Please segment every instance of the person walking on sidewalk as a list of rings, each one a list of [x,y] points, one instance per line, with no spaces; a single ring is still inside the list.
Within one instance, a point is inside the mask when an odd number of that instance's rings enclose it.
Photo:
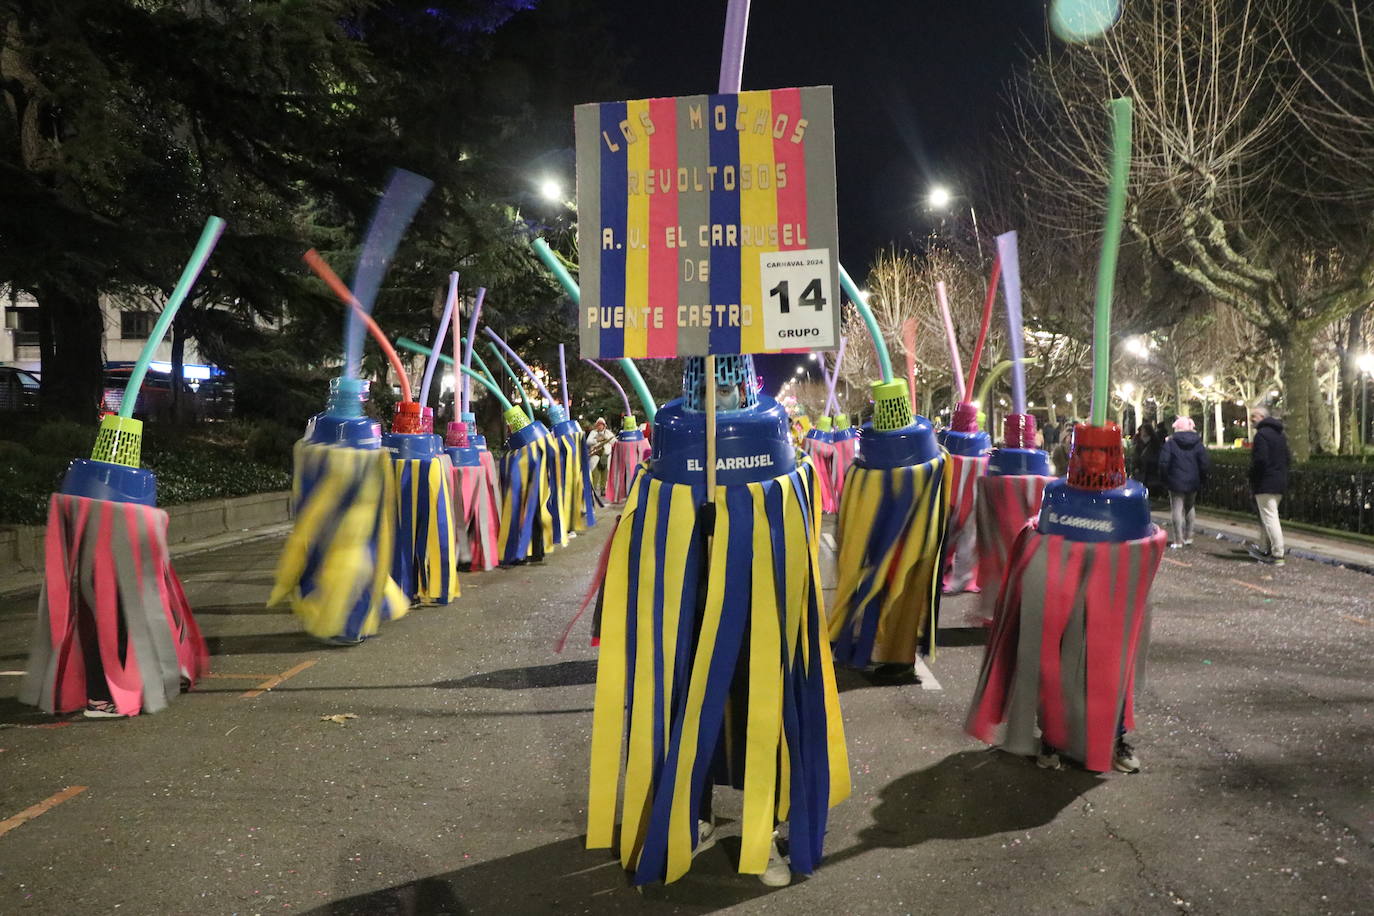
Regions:
[[[1262,563],[1279,566],[1284,565],[1284,542],[1278,511],[1279,503],[1288,486],[1290,452],[1281,420],[1271,416],[1268,409],[1256,406],[1250,411],[1250,420],[1256,427],[1250,467],[1250,482],[1260,521],[1260,540],[1258,545],[1249,547],[1250,555]]]
[[[1159,475],[1169,493],[1173,530],[1173,539],[1170,546],[1175,549],[1193,544],[1194,510],[1197,495],[1205,484],[1210,472],[1210,459],[1208,451],[1195,429],[1194,421],[1190,417],[1178,416],[1172,424],[1174,432],[1165,441],[1159,457]]]

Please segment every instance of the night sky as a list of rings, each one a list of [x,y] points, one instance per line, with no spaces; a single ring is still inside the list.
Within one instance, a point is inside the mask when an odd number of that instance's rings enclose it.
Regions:
[[[958,165],[976,160],[980,146],[995,141],[996,108],[1004,85],[1028,47],[1044,44],[1044,1],[1038,0],[752,0],[743,83],[744,90],[831,84],[835,94],[837,167],[842,259],[857,277],[877,248],[926,233],[921,202],[930,183],[954,180]],[[725,0],[682,1],[607,0],[608,15],[626,51],[625,83],[640,98],[712,92],[717,89]]]
[[[958,171],[976,164],[980,148],[997,141],[997,113],[1004,86],[1027,50],[1044,45],[1045,0],[752,0],[742,88],[762,89],[815,85],[834,86],[841,261],[859,278],[876,250],[893,242],[909,246],[931,228],[922,200],[931,184],[943,181],[957,191]],[[628,98],[686,95],[717,90],[726,0],[605,0],[605,14],[626,55],[623,70]],[[759,361],[770,386],[790,376],[796,358],[765,358]]]

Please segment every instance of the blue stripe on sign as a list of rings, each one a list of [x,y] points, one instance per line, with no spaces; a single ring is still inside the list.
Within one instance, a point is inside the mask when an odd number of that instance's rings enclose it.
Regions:
[[[618,152],[612,152],[604,138],[600,144],[600,164],[601,226],[612,231],[615,242],[615,248],[605,249],[600,238],[595,241],[600,252],[600,304],[603,316],[610,309],[624,306],[626,293],[627,193],[627,145],[620,131],[620,122],[627,118],[627,106],[623,102],[600,105],[601,131],[620,147]],[[619,328],[601,326],[598,358],[618,357],[624,354],[624,330]]]
[[[737,226],[740,218],[740,207],[738,183],[739,153],[739,136],[734,126],[738,100],[737,95],[711,95],[710,100],[710,163],[716,170],[714,174],[714,188],[710,193],[710,222],[713,226]],[[713,245],[710,250],[710,305],[715,306],[740,303],[740,251],[738,246]],[[740,332],[738,327],[717,327],[720,318],[728,318],[728,311],[720,312],[713,308],[710,341],[710,353],[740,353]],[[726,167],[731,170],[733,190],[725,190]],[[723,120],[724,130],[714,129]],[[723,119],[718,113],[718,106],[724,109]]]

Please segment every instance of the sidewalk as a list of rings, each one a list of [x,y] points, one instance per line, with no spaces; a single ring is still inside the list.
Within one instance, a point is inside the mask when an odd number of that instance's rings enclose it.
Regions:
[[[1291,528],[1285,525],[1283,531],[1286,553],[1290,556],[1296,556],[1330,565],[1338,566],[1374,575],[1374,548],[1366,547],[1352,541]],[[1244,520],[1222,516],[1199,510],[1196,514],[1196,530],[1198,534],[1244,544],[1256,542],[1258,537],[1258,519]],[[1170,520],[1169,511],[1153,511],[1153,518],[1158,525],[1168,529]]]

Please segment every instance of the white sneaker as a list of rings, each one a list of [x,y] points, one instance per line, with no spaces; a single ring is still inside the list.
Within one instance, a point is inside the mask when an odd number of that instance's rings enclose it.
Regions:
[[[1064,765],[1057,751],[1045,747],[1037,756],[1036,763],[1039,768],[1056,771],[1065,769]]]
[[[698,842],[692,853],[693,857],[709,849],[715,845],[717,839],[716,828],[712,821],[698,820]]]
[[[1186,547],[1191,547],[1194,543],[1192,539],[1185,539],[1182,544]]]
[[[762,884],[771,887],[784,887],[790,884],[792,875],[789,863],[780,853],[777,844],[777,835],[775,831],[771,845],[769,861],[765,871],[758,876]]]
[[[120,718],[125,716],[118,711],[113,703],[108,701],[89,701],[87,706],[82,715],[87,718]]]

